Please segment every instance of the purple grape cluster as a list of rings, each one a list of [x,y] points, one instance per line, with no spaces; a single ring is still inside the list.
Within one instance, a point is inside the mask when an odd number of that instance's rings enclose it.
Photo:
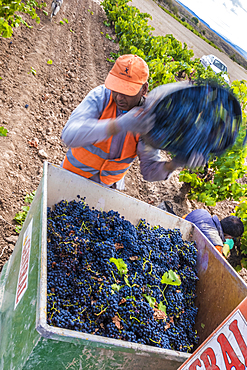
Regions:
[[[78,196],[78,201],[62,201],[54,206],[54,209],[48,208],[47,227],[47,321],[49,325],[126,341],[185,352],[190,352],[199,339],[194,327],[197,310],[195,304],[197,275],[196,266],[197,250],[194,242],[183,241],[180,229],[165,229],[160,226],[151,227],[143,218],[136,227],[115,211],[106,212],[92,209]]]

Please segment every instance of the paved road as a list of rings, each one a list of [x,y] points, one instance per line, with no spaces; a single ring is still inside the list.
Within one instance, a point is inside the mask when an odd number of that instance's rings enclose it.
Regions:
[[[146,12],[152,16],[152,20],[148,21],[150,25],[156,29],[152,32],[155,36],[159,35],[163,36],[167,34],[172,34],[175,38],[183,43],[187,44],[188,48],[193,50],[195,58],[199,58],[205,54],[213,54],[221,59],[227,66],[230,77],[230,81],[239,80],[247,80],[247,71],[236,63],[231,60],[227,55],[219,51],[211,46],[179,23],[160,8],[158,6],[153,0],[133,0],[128,4],[138,8],[142,13]]]

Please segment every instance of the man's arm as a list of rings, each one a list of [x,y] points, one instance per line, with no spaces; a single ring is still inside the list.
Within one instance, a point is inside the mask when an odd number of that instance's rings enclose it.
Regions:
[[[156,181],[160,181],[168,179],[169,175],[177,168],[182,167],[181,163],[175,161],[174,159],[170,161],[161,161],[160,152],[159,150],[155,149],[148,145],[144,143],[142,139],[140,139],[138,144],[137,151],[140,161],[140,166],[142,175],[145,180],[151,182]]]
[[[69,147],[79,147],[89,145],[89,144],[101,141],[109,137],[107,130],[108,125],[111,119],[98,120],[102,113],[109,100],[111,91],[105,88],[104,85],[101,85],[92,90],[83,100],[77,108],[73,111],[62,132],[61,138],[64,143]]]

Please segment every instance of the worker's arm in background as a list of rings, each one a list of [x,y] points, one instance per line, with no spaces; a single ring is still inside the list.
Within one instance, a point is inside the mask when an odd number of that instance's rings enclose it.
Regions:
[[[72,113],[64,128],[62,132],[61,139],[67,146],[72,148],[85,146],[90,144],[104,140],[108,137],[107,127],[111,119],[98,120],[109,101],[111,91],[105,88],[103,84],[93,89],[89,93]]]

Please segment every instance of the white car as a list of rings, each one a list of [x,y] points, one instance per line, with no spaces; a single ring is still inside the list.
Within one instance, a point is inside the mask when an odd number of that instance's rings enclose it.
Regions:
[[[209,66],[211,67],[216,74],[221,72],[225,72],[222,76],[227,83],[229,84],[230,81],[227,72],[227,67],[224,62],[223,62],[217,57],[211,54],[212,55],[205,55],[200,58],[200,61],[205,68],[206,68]]]

